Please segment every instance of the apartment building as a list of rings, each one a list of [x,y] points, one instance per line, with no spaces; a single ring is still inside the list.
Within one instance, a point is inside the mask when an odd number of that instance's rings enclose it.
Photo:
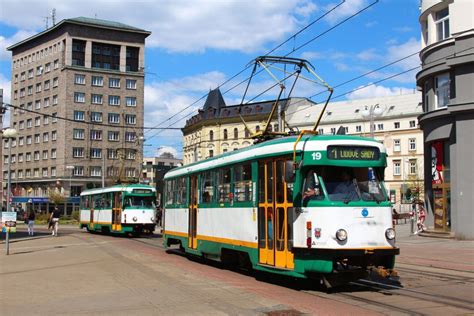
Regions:
[[[335,134],[341,129],[347,134],[371,137],[372,133],[374,138],[384,143],[387,149],[388,157],[385,179],[390,198],[397,208],[401,208],[403,203],[408,203],[417,194],[422,195],[424,174],[423,149],[423,135],[416,118],[422,113],[421,94],[415,91],[414,93],[366,99],[329,102],[318,128],[319,134]],[[260,130],[264,127],[274,101],[257,102],[249,104],[227,106],[218,89],[211,91],[202,109],[188,121],[183,129],[183,163],[187,164],[251,145],[253,141],[240,116],[245,120],[247,126],[252,132]],[[279,101],[285,112],[285,132],[291,127],[295,132],[312,128],[321,112],[322,105],[305,98],[290,98]],[[271,122],[269,129],[274,132],[279,130],[276,117]],[[369,117],[362,116],[367,112],[373,116],[373,126],[371,131]]]
[[[430,175],[425,178],[425,202],[429,215],[426,222],[438,232],[449,233],[460,238],[474,239],[472,208],[474,201],[474,169],[472,161],[474,160],[474,148],[472,139],[474,132],[474,6],[474,1],[452,0],[421,0],[420,5],[421,12],[419,20],[422,34],[422,49],[420,53],[422,69],[417,75],[417,85],[423,92],[423,112],[419,119],[420,126],[423,131],[425,160],[425,174]]]
[[[109,182],[122,177],[130,179],[139,177],[143,152],[141,138],[143,134],[144,106],[144,58],[145,40],[151,32],[116,22],[81,17],[64,20],[46,30],[9,47],[12,54],[12,104],[15,109],[11,111],[10,126],[18,130],[18,137],[12,145],[11,165],[12,169],[12,189],[15,202],[48,203],[47,194],[52,190],[59,191],[67,197],[78,196],[82,189],[101,186],[104,179]],[[3,156],[5,163],[9,157]]]

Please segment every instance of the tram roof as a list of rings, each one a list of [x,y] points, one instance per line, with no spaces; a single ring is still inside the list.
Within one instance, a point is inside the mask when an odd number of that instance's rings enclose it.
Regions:
[[[212,169],[220,166],[252,160],[258,158],[265,158],[284,155],[293,154],[294,146],[297,136],[289,136],[270,140],[234,151],[229,152],[204,160],[196,162],[177,168],[175,168],[166,173],[165,179],[171,178],[198,171]],[[300,154],[302,150],[311,151],[326,151],[328,145],[343,145],[366,146],[371,146],[378,147],[381,153],[386,153],[384,145],[378,141],[371,138],[357,136],[341,135],[308,135],[302,137],[297,146],[296,152]]]
[[[147,185],[141,184],[120,184],[112,186],[103,188],[98,188],[86,190],[82,192],[81,191],[81,196],[86,195],[100,193],[107,193],[120,191],[123,192],[123,191],[130,192],[135,189],[148,189],[152,191],[152,192],[156,192],[156,188]]]

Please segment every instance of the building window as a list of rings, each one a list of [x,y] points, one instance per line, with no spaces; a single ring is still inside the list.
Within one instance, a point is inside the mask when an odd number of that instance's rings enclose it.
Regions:
[[[128,142],[135,142],[136,140],[136,133],[134,132],[125,132],[125,141]]]
[[[55,167],[51,167],[51,177],[55,177],[56,175],[56,168]]]
[[[85,75],[79,74],[75,74],[75,84],[84,85],[85,85]]]
[[[46,63],[45,66],[45,73],[47,73],[51,71],[51,63]]]
[[[412,175],[416,175],[417,173],[417,160],[415,159],[410,159],[409,162],[409,166],[410,166],[409,170],[409,174]]]
[[[394,122],[394,127],[395,129],[399,129],[400,127],[400,122]]]
[[[136,86],[137,80],[130,79],[126,79],[126,89],[132,90],[136,90]]]
[[[126,52],[126,71],[130,71],[134,72],[138,71],[139,50],[139,48],[137,47],[128,47],[127,45]]]
[[[77,121],[84,121],[85,119],[85,112],[83,111],[74,111],[74,120]]]
[[[238,129],[236,128],[234,128],[234,138],[235,140],[238,139]]]
[[[72,156],[75,158],[83,158],[84,156],[84,148],[80,147],[73,147],[72,150]]]
[[[51,118],[52,116],[52,123],[56,123],[57,121],[57,112],[53,112],[55,113],[52,113]]]
[[[118,155],[117,150],[113,149],[107,149],[107,155],[108,159],[118,159]]]
[[[44,116],[43,121],[43,123],[44,125],[48,125],[49,123],[49,116]]]
[[[336,133],[336,128],[331,128],[331,134],[335,135]]]
[[[28,91],[28,95],[32,95],[33,91],[33,86],[31,85],[32,86],[28,86],[27,91]]]
[[[126,97],[126,106],[131,107],[136,107],[136,97]]]
[[[83,176],[84,174],[84,170],[83,166],[74,166],[73,175],[76,176]]]
[[[91,148],[90,154],[92,159],[98,159],[102,158],[102,149],[98,148]]]
[[[378,131],[379,130],[383,130],[384,128],[383,124],[381,123],[380,122],[377,126]]]
[[[213,157],[214,155],[214,151],[213,150],[209,150],[209,157]]]
[[[39,168],[36,168],[33,170],[34,174],[33,176],[36,178],[39,178]]]
[[[214,133],[212,129],[209,133],[209,140],[212,141],[214,140]]]
[[[84,133],[84,129],[73,129],[73,139],[82,140],[85,138]]]
[[[85,53],[86,41],[73,39],[72,44],[72,65],[77,66],[84,66],[85,64]]]
[[[37,110],[41,109],[41,102],[42,101],[38,100],[36,101],[35,102],[35,109]]]
[[[44,150],[42,153],[42,158],[43,160],[47,160],[48,158],[48,152],[49,154],[48,150]]]
[[[116,131],[109,131],[108,134],[108,140],[111,141],[119,141],[120,139],[120,132]]]
[[[393,151],[396,152],[400,152],[401,150],[401,144],[400,139],[395,139],[393,142]]]
[[[26,152],[25,160],[26,162],[30,162],[32,157],[31,153],[29,151],[27,154]]]
[[[38,66],[36,69],[36,76],[38,76],[42,75],[43,71],[43,66]]]
[[[414,138],[410,138],[409,141],[409,150],[411,151],[415,151],[416,149],[416,139]]]
[[[103,96],[99,94],[92,94],[91,97],[91,103],[96,104],[103,104]]]
[[[27,136],[26,139],[26,143],[27,145],[31,145],[32,143],[32,136],[30,135],[31,136]]]
[[[113,106],[117,106],[120,105],[120,96],[117,96],[109,95],[108,100],[109,105]]]
[[[34,159],[35,161],[39,161],[40,159],[40,152],[39,151],[35,151],[34,154]]]
[[[92,80],[91,82],[92,86],[103,86],[103,77],[101,76],[92,76]]]
[[[85,93],[77,92],[75,92],[74,95],[74,102],[79,103],[84,103],[85,101]]]
[[[323,128],[319,128],[318,130],[318,134],[323,135],[324,133],[324,129]],[[356,129],[357,131],[357,128]]]
[[[439,11],[435,13],[435,21],[437,36],[437,40],[440,41],[445,39],[449,37],[450,36],[449,19],[449,8],[445,8],[445,9]]]
[[[136,115],[128,114],[126,114],[125,117],[125,123],[128,125],[135,125],[136,123]]]
[[[228,134],[227,129],[224,129],[223,134],[223,139],[226,140],[228,139]]]
[[[57,139],[57,131],[52,131],[51,134],[52,141],[56,141]]]
[[[120,115],[116,113],[109,113],[108,116],[108,122],[111,123],[117,124],[120,123]]]
[[[53,105],[57,105],[58,103],[58,96],[57,95],[53,95],[53,102],[52,100]]]
[[[91,130],[90,133],[90,139],[93,140],[102,140],[102,131],[98,130]]]
[[[42,85],[41,83],[37,83],[36,86],[35,91],[36,93],[40,93],[42,90]]]
[[[50,100],[49,97],[45,97],[47,98],[44,98],[44,105],[45,109],[47,106],[48,108],[50,104]]]
[[[118,78],[109,78],[109,87],[112,88],[120,88],[120,79]]]
[[[51,159],[56,159],[57,155],[57,150],[55,149],[51,149]]]
[[[32,119],[27,119],[26,126],[28,128],[32,128]]]
[[[48,142],[49,140],[49,134],[50,133],[46,132],[44,133],[43,134],[43,142]]]
[[[427,111],[429,111],[429,89],[430,85],[429,80],[426,80],[424,84],[423,95],[424,109],[425,113]]]
[[[415,128],[416,126],[416,121],[414,120],[410,120],[412,121],[409,121],[410,128]]]
[[[91,112],[91,122],[102,122],[102,113],[100,112]]]
[[[29,69],[31,70],[28,70],[28,77],[29,79],[33,78],[34,74],[34,70],[33,69]]]
[[[450,94],[450,86],[449,73],[445,73],[435,77],[435,98],[436,108],[443,108],[447,106],[449,102]]]
[[[42,168],[42,175],[43,177],[47,177],[48,175],[48,168]]]
[[[40,134],[35,134],[34,137],[34,142],[35,144],[39,144],[40,142]]]
[[[41,125],[41,117],[36,117],[35,120],[35,126],[38,127]]]
[[[92,67],[95,68],[118,70],[120,69],[120,45],[114,45],[102,43],[98,43],[92,42]]]
[[[58,86],[59,82],[59,81],[58,77],[54,77],[56,78],[53,78],[53,88]]]

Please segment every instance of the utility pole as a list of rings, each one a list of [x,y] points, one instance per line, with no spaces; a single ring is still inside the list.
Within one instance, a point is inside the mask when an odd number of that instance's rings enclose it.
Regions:
[[[106,173],[105,166],[105,156],[103,153],[102,158],[102,188],[106,187],[105,186],[105,171]]]

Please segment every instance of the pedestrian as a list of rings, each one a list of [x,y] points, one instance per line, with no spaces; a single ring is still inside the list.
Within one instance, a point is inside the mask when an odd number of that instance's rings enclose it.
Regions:
[[[59,210],[56,206],[50,216],[50,225],[52,228],[52,236],[58,236],[58,228],[60,215],[61,215]]]
[[[33,236],[34,234],[34,226],[36,215],[36,211],[33,209],[31,209],[28,215],[27,221],[28,227],[28,235]]]
[[[161,207],[157,207],[156,214],[156,223],[158,227],[162,227],[162,215],[163,211]]]
[[[417,225],[417,232],[414,233],[416,234],[422,232],[425,230],[426,230],[426,226],[424,224],[426,217],[426,212],[425,210],[422,202],[420,202],[419,204],[418,202],[418,207],[417,212],[418,216]]]

